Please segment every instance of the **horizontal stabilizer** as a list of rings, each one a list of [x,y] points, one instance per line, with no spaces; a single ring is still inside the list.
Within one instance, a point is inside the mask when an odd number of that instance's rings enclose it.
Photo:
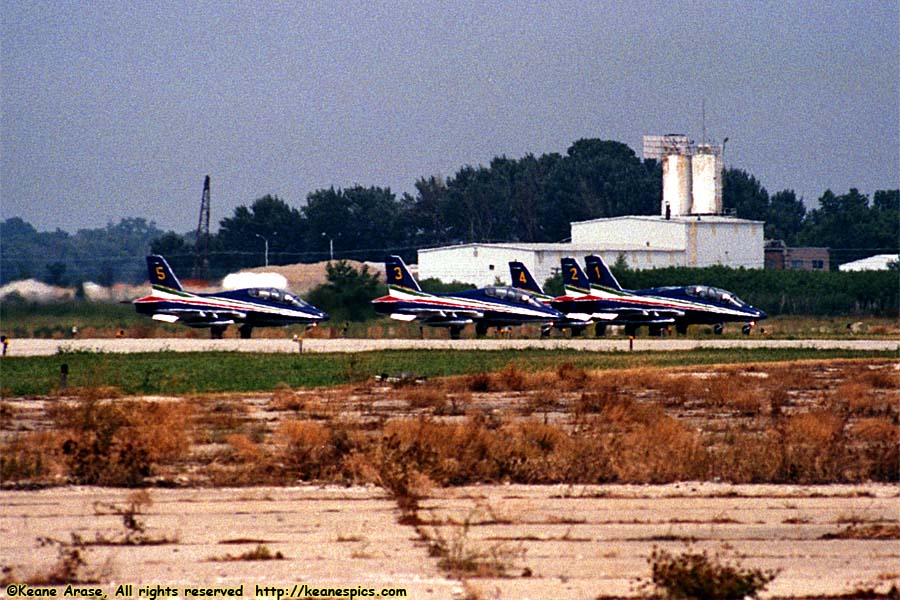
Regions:
[[[587,313],[566,313],[566,318],[571,320],[578,321],[591,321],[595,316]]]
[[[174,323],[178,321],[179,317],[175,315],[169,314],[164,314],[158,313],[152,315],[151,319],[170,323]]]
[[[616,313],[603,312],[605,313],[595,313],[591,316],[595,319],[602,320],[609,320],[609,321],[617,319],[620,316]]]
[[[396,313],[391,313],[390,318],[401,321],[413,321],[418,317],[414,314]]]

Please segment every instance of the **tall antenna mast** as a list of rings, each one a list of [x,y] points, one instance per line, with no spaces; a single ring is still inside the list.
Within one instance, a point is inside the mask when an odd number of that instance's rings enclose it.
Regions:
[[[703,97],[701,107],[702,105],[702,143],[707,145],[707,140],[705,120],[705,99]]]
[[[201,202],[200,213],[196,235],[195,250],[195,261],[193,275],[194,279],[208,280],[209,276],[209,245],[210,233],[209,229],[210,213],[210,202],[211,198],[210,189],[210,178],[208,174],[205,178]]]

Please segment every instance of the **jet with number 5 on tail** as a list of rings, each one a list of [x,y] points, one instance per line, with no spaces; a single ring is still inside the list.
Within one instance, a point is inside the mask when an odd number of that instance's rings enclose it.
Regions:
[[[246,288],[209,294],[193,293],[185,290],[164,258],[158,255],[146,256],[149,277],[152,287],[151,295],[133,301],[137,312],[157,320],[172,323],[179,323],[195,328],[210,328],[212,338],[221,338],[228,325],[238,324],[241,338],[250,338],[253,327],[286,326],[296,324],[314,325],[330,318],[327,314],[288,291],[275,288]]]
[[[486,335],[489,327],[502,327],[532,323],[552,324],[556,320],[566,318],[562,313],[544,304],[530,293],[507,286],[496,286],[443,294],[431,294],[423,291],[399,256],[391,256],[386,262],[386,278],[389,294],[371,301],[376,311],[402,321],[420,320],[424,325],[449,328],[451,338],[458,339],[463,328],[469,324],[474,324],[478,336]]]
[[[649,325],[651,335],[660,335],[663,325],[674,324],[678,333],[685,334],[689,325],[696,324],[713,325],[715,334],[721,334],[725,322],[744,322],[743,333],[749,334],[756,322],[768,317],[765,312],[747,304],[729,291],[705,285],[671,286],[637,290],[623,289],[600,256],[586,256],[587,276],[587,286],[583,280],[572,288],[575,293],[583,292],[596,303],[595,309],[617,315],[609,324],[624,324],[628,333],[633,334],[638,326]],[[574,262],[570,258],[569,273]]]

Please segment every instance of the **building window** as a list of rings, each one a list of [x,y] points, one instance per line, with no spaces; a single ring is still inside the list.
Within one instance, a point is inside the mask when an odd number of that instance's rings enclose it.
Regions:
[[[824,269],[824,261],[822,260],[813,260],[812,263],[812,268],[815,270],[820,270]]]
[[[491,271],[495,270],[495,265],[491,264],[489,266],[489,270]]]
[[[801,260],[791,260],[791,269],[798,270],[803,269],[803,261]]]

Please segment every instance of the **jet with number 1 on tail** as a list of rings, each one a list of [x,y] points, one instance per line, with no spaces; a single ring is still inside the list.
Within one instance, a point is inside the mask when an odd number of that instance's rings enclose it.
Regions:
[[[386,262],[386,278],[389,294],[371,301],[376,311],[402,321],[420,320],[424,325],[448,328],[452,339],[458,339],[464,327],[474,323],[477,336],[484,336],[490,327],[504,327],[532,323],[552,324],[556,320],[566,318],[562,313],[544,304],[530,293],[507,286],[496,286],[443,294],[431,294],[423,291],[399,256],[391,256]]]
[[[601,257],[593,255],[586,257],[588,295],[597,301],[596,306],[601,310],[615,312],[617,316],[610,324],[624,324],[631,334],[638,325],[649,325],[651,334],[660,334],[660,325],[670,322],[674,324],[678,333],[685,334],[689,325],[696,324],[713,325],[715,334],[721,333],[726,322],[743,322],[742,333],[749,334],[757,321],[767,318],[766,313],[746,303],[729,291],[705,285],[669,286],[638,290],[625,290],[619,283]]]
[[[193,293],[184,289],[164,258],[158,255],[146,256],[149,277],[152,287],[151,295],[133,301],[137,312],[157,320],[172,323],[179,323],[195,328],[210,328],[212,338],[221,338],[228,325],[237,324],[242,338],[250,338],[253,327],[284,326],[296,324],[314,325],[330,318],[327,314],[288,291],[275,288],[246,288],[209,294]]]

